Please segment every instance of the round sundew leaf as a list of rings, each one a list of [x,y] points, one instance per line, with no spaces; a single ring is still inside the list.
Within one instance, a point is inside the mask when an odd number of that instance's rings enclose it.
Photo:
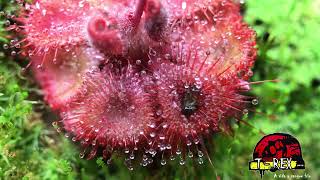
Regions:
[[[191,66],[170,64],[163,64],[154,74],[158,88],[159,113],[162,120],[160,124],[165,125],[165,128],[159,128],[158,134],[163,136],[164,141],[157,141],[156,146],[160,143],[161,144],[169,145],[172,147],[179,147],[184,150],[188,145],[188,141],[195,142],[195,140],[205,136],[209,133],[219,132],[222,125],[227,131],[230,118],[237,118],[242,115],[242,111],[245,107],[245,97],[241,95],[240,86],[238,79],[226,80],[211,78],[209,74],[194,73],[191,68]]]
[[[37,50],[42,52],[47,49],[65,46],[66,45],[77,45],[85,43],[86,33],[84,28],[90,12],[90,4],[88,1],[72,0],[61,1],[53,0],[38,0],[29,5],[28,3],[22,10],[23,11],[18,19],[23,25],[23,30],[22,32],[25,36],[27,43],[31,44]]]
[[[44,94],[46,100],[53,109],[58,109],[65,105],[71,96],[72,97],[77,92],[82,84],[83,80],[83,75],[93,69],[97,67],[100,61],[101,61],[105,58],[93,49],[85,47],[78,47],[74,49],[56,49],[55,51],[51,51],[46,54],[42,56],[36,56],[32,57],[32,63],[33,71],[37,80],[43,88]]]
[[[170,60],[172,62],[182,64],[195,64],[193,70],[197,71],[204,70],[208,71],[213,76],[220,77],[229,77],[233,78],[238,77],[246,79],[250,76],[250,69],[253,66],[256,54],[255,32],[242,22],[242,18],[239,11],[239,5],[231,1],[225,0],[221,1],[204,2],[196,1],[192,3],[188,1],[172,1],[177,3],[176,8],[179,15],[170,17],[170,25],[171,31],[168,32],[169,35],[170,47],[166,54],[161,54],[155,58]],[[168,14],[172,14],[173,9],[168,8]],[[204,64],[193,63],[200,60]],[[178,7],[181,2],[183,7]],[[186,7],[190,7],[184,10],[180,10]],[[205,8],[196,8],[198,7],[207,7]]]
[[[250,70],[254,63],[256,54],[255,44],[255,35],[254,31],[250,29],[244,24],[240,22],[234,22],[229,25],[225,26],[221,25],[216,27],[212,26],[207,28],[202,27],[191,32],[186,32],[186,37],[193,37],[186,40],[185,45],[183,45],[185,49],[193,49],[195,59],[186,59],[194,64],[193,60],[203,62],[203,64],[195,63],[194,69],[195,71],[204,70],[213,76],[218,77],[229,77],[234,78],[238,77],[242,78],[246,78]]]
[[[130,69],[120,76],[115,76],[110,72],[103,72],[97,71],[87,73],[80,91],[61,112],[62,122],[66,130],[73,133],[76,140],[85,142],[85,145],[91,146],[93,142],[103,149],[111,148],[110,149],[122,151],[128,149],[131,151],[136,148],[146,147],[148,144],[148,136],[155,127],[151,126],[155,121],[152,105],[153,100],[150,94],[145,91],[143,82],[145,83],[138,74],[134,74]]]

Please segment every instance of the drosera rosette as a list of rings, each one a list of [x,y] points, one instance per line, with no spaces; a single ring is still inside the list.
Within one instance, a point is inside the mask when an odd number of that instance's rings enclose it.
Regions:
[[[148,134],[155,133],[156,121],[153,108],[153,100],[154,94],[146,91],[145,84],[153,84],[150,78],[141,79],[140,73],[135,73],[130,65],[122,71],[120,75],[116,75],[108,70],[98,71],[100,70],[88,72],[85,77],[81,89],[71,102],[61,110],[61,123],[66,131],[72,133],[72,141],[80,141],[86,150],[79,156],[83,158],[86,154],[89,160],[94,157],[100,149],[103,153],[103,157],[110,161],[113,155],[125,156],[128,167],[131,170],[131,160],[139,159],[147,147],[152,143],[152,139]]]
[[[109,162],[118,155],[125,158],[125,163],[129,169],[133,169],[134,160],[146,166],[159,158],[163,166],[168,160],[179,156],[181,166],[185,163],[187,157],[194,158],[202,165],[204,155],[208,156],[205,144],[215,133],[223,131],[227,133],[231,131],[230,119],[240,119],[251,98],[241,94],[250,90],[249,78],[253,75],[251,69],[256,56],[255,32],[244,23],[240,13],[239,3],[229,0],[212,0],[208,1],[188,0],[73,0],[66,0],[62,2],[55,0],[36,0],[32,4],[22,3],[23,10],[10,29],[19,30],[22,40],[14,40],[12,44],[19,44],[23,50],[18,53],[30,57],[30,65],[44,93],[45,99],[51,107],[59,113],[61,120],[53,123],[59,132],[63,130],[72,141],[80,142],[84,149],[79,157],[91,159],[100,154]]]

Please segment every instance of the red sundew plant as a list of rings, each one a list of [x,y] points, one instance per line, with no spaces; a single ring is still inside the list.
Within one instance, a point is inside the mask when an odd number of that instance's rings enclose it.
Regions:
[[[187,157],[195,159],[202,165],[204,154],[208,154],[204,143],[216,132],[231,132],[229,120],[233,118],[240,121],[242,113],[247,111],[246,104],[251,102],[249,97],[245,97],[242,93],[250,90],[248,79],[252,76],[251,66],[253,66],[256,54],[255,43],[255,33],[242,21],[239,4],[231,0],[210,0],[204,1],[188,0],[66,0],[61,2],[56,0],[36,0],[31,4],[23,3],[20,15],[16,19],[17,23],[8,28],[18,30],[23,39],[14,43],[23,44],[21,54],[30,57],[30,63],[36,78],[44,91],[46,101],[61,117],[59,123],[73,141],[80,141],[85,150],[79,157],[90,159],[101,153],[105,160],[111,160],[114,154],[126,157],[125,163],[132,169],[132,160],[139,161],[144,167],[153,162],[153,157],[160,157],[162,166],[166,164],[166,160],[180,156],[180,164],[184,164]]]

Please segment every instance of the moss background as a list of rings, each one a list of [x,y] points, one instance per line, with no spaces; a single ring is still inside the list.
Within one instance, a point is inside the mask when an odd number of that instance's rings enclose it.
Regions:
[[[242,124],[234,125],[235,133],[233,137],[219,134],[213,138],[213,148],[210,147],[213,168],[207,160],[201,165],[190,162],[183,166],[174,161],[164,167],[158,167],[146,168],[138,167],[133,171],[128,171],[120,160],[109,167],[100,159],[88,161],[79,158],[79,148],[73,144],[62,134],[58,134],[51,125],[52,120],[48,120],[44,113],[49,109],[33,95],[40,93],[32,81],[26,76],[21,75],[21,67],[26,64],[20,60],[16,60],[9,56],[10,52],[1,48],[0,53],[0,179],[120,179],[256,179],[260,179],[259,172],[248,171],[248,163],[252,158],[252,152],[256,144],[262,137],[261,131],[267,134],[277,132],[284,132],[289,133],[296,137],[300,142],[307,170],[291,171],[282,173],[300,175],[309,174],[314,179],[320,179],[320,159],[318,155],[320,151],[320,22],[320,0],[246,0],[243,9],[245,20],[258,32],[258,43],[259,53],[254,72],[253,81],[273,79],[280,79],[278,83],[265,83],[258,85],[254,85],[252,93],[259,98],[259,104],[256,111],[249,114],[244,120],[254,126],[252,127]],[[8,41],[4,28],[6,20],[2,17],[0,23],[0,36],[1,46]],[[14,8],[15,4],[6,0],[0,0],[0,10],[9,11]],[[263,179],[273,179],[274,173],[267,172]]]

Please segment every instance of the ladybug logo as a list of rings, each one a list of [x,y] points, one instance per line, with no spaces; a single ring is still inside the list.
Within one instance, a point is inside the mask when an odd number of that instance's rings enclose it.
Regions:
[[[305,169],[305,165],[304,161],[302,157],[301,147],[298,140],[292,136],[288,134],[280,133],[274,133],[276,134],[271,134],[264,137],[258,142],[255,148],[253,155],[253,161],[249,161],[249,170],[259,170],[262,178],[266,170],[271,170],[269,171],[274,172],[280,170]]]

